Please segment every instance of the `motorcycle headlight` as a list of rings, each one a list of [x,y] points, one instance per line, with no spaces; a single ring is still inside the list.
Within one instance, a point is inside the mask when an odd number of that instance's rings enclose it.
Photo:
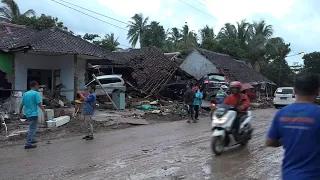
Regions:
[[[215,115],[213,118],[213,123],[216,124],[220,125],[224,124],[228,121],[228,117],[226,116],[220,117],[222,118],[217,118]]]

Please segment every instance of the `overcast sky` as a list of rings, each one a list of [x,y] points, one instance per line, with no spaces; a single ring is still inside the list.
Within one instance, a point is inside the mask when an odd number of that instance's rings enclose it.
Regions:
[[[142,13],[146,16],[150,16],[150,20],[160,21],[165,28],[182,27],[186,21],[191,29],[197,31],[207,24],[215,29],[216,34],[225,22],[229,22],[234,23],[242,19],[246,19],[250,21],[258,21],[263,19],[269,24],[273,25],[275,32],[274,36],[279,36],[284,38],[287,43],[291,43],[292,54],[303,52],[307,53],[317,51],[320,46],[320,15],[316,8],[320,6],[320,0],[227,0],[65,0],[71,3],[81,6],[110,17],[126,22],[136,13]],[[78,12],[56,3],[51,0],[16,0],[22,13],[28,9],[34,9],[38,15],[45,14],[57,17],[71,30],[76,34],[93,33],[103,35],[112,32],[118,37],[123,49],[129,45],[126,36],[126,31]],[[104,21],[108,22],[126,29],[126,24],[76,8]],[[302,63],[301,56],[287,57],[288,64],[296,62]]]

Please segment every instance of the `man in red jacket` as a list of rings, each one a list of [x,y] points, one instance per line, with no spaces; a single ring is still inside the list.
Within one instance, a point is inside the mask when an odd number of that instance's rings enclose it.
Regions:
[[[247,111],[250,106],[250,100],[248,99],[247,95],[241,93],[242,83],[238,81],[233,81],[235,82],[231,82],[230,85],[231,94],[225,99],[224,104],[229,105],[235,106],[238,112],[237,114],[237,118],[235,120],[233,125],[233,129],[235,129],[235,135],[237,138],[238,132],[239,134],[239,129],[241,117],[245,117],[243,116],[247,114]]]

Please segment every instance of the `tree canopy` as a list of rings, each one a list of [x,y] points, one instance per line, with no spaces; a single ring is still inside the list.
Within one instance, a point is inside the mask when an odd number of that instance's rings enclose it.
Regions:
[[[291,52],[290,43],[286,43],[281,37],[273,37],[274,29],[272,25],[263,20],[256,22],[249,22],[244,19],[234,24],[228,22],[216,33],[210,25],[206,25],[197,32],[189,27],[186,22],[182,27],[172,27],[165,30],[161,23],[156,21],[149,21],[150,18],[138,13],[133,15],[131,19],[128,23],[127,39],[133,48],[139,43],[140,47],[153,46],[165,52],[188,52],[191,48],[198,47],[217,52],[227,54],[236,59],[244,60],[251,64],[255,69],[274,82],[285,86],[284,80],[289,85],[293,83],[293,78],[297,72],[303,71],[309,71],[313,73],[320,74],[320,52],[315,52],[304,55],[304,67],[297,65],[291,68],[285,60],[286,56]],[[43,14],[39,17],[35,16],[35,12],[31,9],[25,12],[21,13],[18,6],[14,0],[1,0],[4,6],[0,8],[0,21],[11,22],[17,24],[25,25],[40,31],[52,27],[57,27],[70,32],[66,26],[56,18],[48,15]],[[105,36],[101,37],[99,35],[87,33],[80,37],[92,43],[100,46],[108,50],[113,51],[120,49],[118,39],[113,32],[107,32]]]
[[[315,74],[320,75],[320,52],[311,52],[313,53],[306,54],[303,56],[304,64],[304,70],[311,73]]]
[[[27,16],[25,17],[35,16],[35,11],[31,9],[30,9],[23,13],[21,13],[19,7],[15,1],[13,0],[1,0],[1,2],[5,5],[1,7],[0,8],[0,21],[11,22],[12,22],[13,19],[18,17],[19,16]]]

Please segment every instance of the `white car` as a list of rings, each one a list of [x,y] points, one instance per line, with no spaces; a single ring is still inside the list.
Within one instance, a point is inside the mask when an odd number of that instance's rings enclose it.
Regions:
[[[294,88],[292,87],[279,87],[275,92],[274,96],[273,103],[274,104],[275,108],[280,108],[278,107],[285,106],[291,104],[295,101],[295,97]]]
[[[111,94],[116,91],[121,91],[125,92],[126,90],[125,82],[122,78],[122,75],[103,75],[101,76],[97,76],[97,78],[106,92],[109,94]],[[100,86],[95,80],[96,79],[92,79],[86,86],[87,87],[93,84],[97,87],[96,88],[95,94],[98,96],[106,95],[102,88]]]

